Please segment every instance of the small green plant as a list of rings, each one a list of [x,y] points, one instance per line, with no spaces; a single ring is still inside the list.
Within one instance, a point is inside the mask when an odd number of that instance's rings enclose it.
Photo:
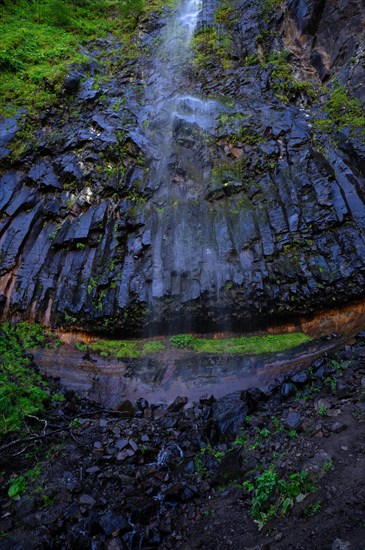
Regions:
[[[224,451],[217,450],[213,448],[209,443],[208,445],[202,448],[198,454],[195,459],[195,467],[197,472],[204,477],[208,477],[209,473],[208,469],[206,465],[206,459],[209,457],[213,457],[216,461],[219,464],[225,455]]]
[[[80,242],[79,241],[76,245],[76,248],[79,250],[84,250],[85,248],[85,244]]]
[[[86,351],[87,349],[87,345],[85,343],[78,341],[76,341],[75,344],[75,348],[80,351]]]
[[[294,78],[293,70],[289,62],[291,52],[283,48],[281,51],[275,51],[271,52],[268,58],[267,67],[271,68],[270,80],[272,89],[277,98],[287,103],[290,99],[294,98],[304,92],[312,101],[315,97],[313,85],[308,82],[299,81]]]
[[[326,377],[324,381],[324,384],[328,386],[329,386],[332,391],[336,390],[337,386],[337,380],[333,377]]]
[[[149,449],[148,448],[145,444],[144,444],[140,446],[139,450],[142,455],[146,454],[147,453]]]
[[[10,480],[9,485],[8,492],[8,496],[13,499],[18,499],[25,493],[27,485],[26,480],[24,476],[18,476]]]
[[[240,446],[245,446],[247,442],[247,433],[244,432],[237,436],[233,443],[233,445]]]
[[[307,472],[298,472],[290,474],[287,478],[283,478],[279,479],[279,474],[270,467],[262,473],[252,482],[248,481],[243,484],[243,488],[252,495],[252,500],[251,513],[255,521],[258,525],[260,530],[274,515],[285,516],[288,511],[295,503],[303,500],[308,493],[312,492],[317,489],[309,479]]]
[[[307,517],[310,517],[317,514],[321,509],[321,505],[318,501],[311,504],[310,504],[305,508],[304,513]]]
[[[193,335],[189,334],[177,334],[179,335],[175,335],[170,338],[170,342],[174,348],[192,348],[194,343],[195,343],[196,339]]]
[[[254,519],[258,524],[260,529],[275,513],[276,509],[274,505],[269,502],[277,484],[278,474],[269,468],[256,478],[255,483],[247,482],[243,484],[244,489],[245,489],[253,494],[252,501],[251,513]]]
[[[216,510],[214,509],[209,509],[211,510],[206,510],[204,513],[205,516],[209,516],[214,517],[216,514]]]
[[[33,481],[39,477],[41,473],[41,466],[36,466],[29,470],[23,475],[17,476],[9,480],[9,484],[8,491],[8,496],[13,499],[17,500],[26,492],[27,488],[27,481]]]
[[[71,429],[75,429],[77,430],[81,425],[80,420],[78,418],[74,418],[74,419],[70,421],[69,426]]]
[[[339,86],[335,80],[333,83],[333,90],[326,102],[324,108],[328,118],[316,121],[316,125],[326,131],[337,131],[346,126],[352,130],[359,129],[364,136],[365,132],[365,113],[360,101],[354,98],[351,98],[346,88]]]
[[[248,56],[246,56],[244,64],[247,66],[256,65],[260,63],[260,58],[258,54],[256,53]]]
[[[65,401],[65,396],[62,394],[58,393],[54,393],[51,397],[52,401],[60,403]]]
[[[327,472],[331,470],[333,466],[333,461],[331,460],[329,460],[324,463],[322,468],[323,472],[327,473]]]
[[[269,429],[265,428],[264,428],[258,431],[258,437],[261,439],[265,439],[269,437],[270,437],[271,433]]]
[[[41,495],[42,501],[42,507],[44,508],[48,508],[54,504],[55,503],[55,499],[44,493]]]
[[[261,13],[266,21],[269,21],[270,17],[280,8],[282,1],[283,0],[260,0],[260,9]]]
[[[199,29],[192,41],[192,48],[194,52],[194,58],[193,63],[196,68],[205,67],[211,59],[212,57],[225,69],[229,68],[232,63],[230,55],[232,50],[232,41],[230,37],[227,33],[223,32],[218,33],[216,28],[208,27]]]
[[[318,409],[318,414],[323,417],[327,416],[328,412],[326,407],[324,406],[320,406]]]

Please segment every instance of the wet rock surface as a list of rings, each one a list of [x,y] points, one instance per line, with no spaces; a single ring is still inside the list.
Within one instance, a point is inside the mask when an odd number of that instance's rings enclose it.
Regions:
[[[266,397],[262,390],[270,384],[275,384],[278,376],[293,369],[300,369],[307,366],[324,353],[334,351],[346,341],[346,337],[334,336],[308,342],[291,350],[283,352],[254,355],[246,354],[231,354],[195,353],[189,350],[166,349],[158,354],[137,358],[128,358],[104,357],[97,353],[80,351],[70,344],[62,345],[56,348],[39,348],[31,350],[35,362],[41,373],[49,377],[59,379],[64,387],[106,407],[116,407],[127,414],[134,411],[131,401],[136,402],[139,410],[144,411],[148,405],[148,401],[170,404],[175,413],[184,406],[186,397],[191,401],[198,401],[204,396],[202,403],[213,404],[216,398],[222,398],[228,393],[234,393],[238,388],[242,388],[241,396],[232,401],[232,407],[237,403],[250,413],[255,411],[260,401],[265,401]],[[296,388],[305,385],[309,379],[307,371],[300,371],[282,385],[281,391],[284,399],[296,393]],[[217,415],[224,414],[224,410],[217,406]],[[176,395],[184,396],[175,400]]]
[[[69,70],[60,103],[32,121],[32,138],[21,133],[22,116],[2,121],[0,146],[2,157],[0,191],[1,218],[0,293],[4,317],[31,317],[48,325],[130,334],[188,330],[243,329],[318,310],[336,304],[343,304],[364,295],[364,148],[360,137],[345,130],[334,140],[313,125],[322,108],[320,103],[311,102],[305,90],[298,93],[290,82],[288,96],[278,100],[273,65],[255,62],[254,55],[268,59],[271,50],[290,49],[290,61],[299,77],[319,83],[334,75],[362,101],[364,97],[359,3],[315,2],[290,2],[280,11],[264,15],[257,4],[237,0],[218,28],[229,37],[229,48],[220,57],[211,52],[204,64],[188,63],[179,78],[171,76],[171,87],[164,91],[160,67],[151,54],[155,40],[160,38],[169,19],[168,11],[140,22],[139,60],[129,58],[117,39],[110,37],[88,45],[89,62]],[[222,6],[216,0],[204,3],[197,28],[216,29],[214,12]],[[163,150],[169,104],[163,95],[172,92],[175,112],[168,152]],[[156,117],[155,93],[165,102]]]
[[[78,399],[72,392],[65,392],[66,400],[47,412],[48,426],[39,432],[40,436],[64,426],[64,431],[35,442],[21,443],[10,449],[2,448],[0,503],[1,548],[106,548],[281,548],[285,549],[345,547],[360,548],[364,537],[363,515],[365,450],[364,445],[364,393],[361,381],[365,375],[365,345],[362,337],[352,344],[322,357],[323,375],[315,376],[318,359],[305,370],[307,381],[303,386],[302,378],[295,382],[289,373],[263,392],[256,388],[236,392],[216,401],[214,396],[204,396],[199,403],[188,402],[183,396],[177,397],[170,407],[142,400],[134,404],[134,412],[127,419],[120,410],[104,409],[96,404]],[[254,483],[262,471],[276,471],[281,480],[288,480],[290,475],[305,471],[315,488],[289,507],[286,517],[274,516],[260,532],[251,515],[252,497],[244,482]],[[16,500],[7,496],[9,484],[19,475],[25,476],[26,487]],[[282,389],[289,379],[295,387],[296,395],[283,398]],[[339,396],[335,387],[346,388],[346,398]],[[247,407],[248,395],[251,401],[250,414]]]

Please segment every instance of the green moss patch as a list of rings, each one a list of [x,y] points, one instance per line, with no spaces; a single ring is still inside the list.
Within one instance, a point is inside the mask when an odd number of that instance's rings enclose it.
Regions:
[[[287,334],[256,336],[238,337],[221,339],[199,338],[191,334],[180,334],[172,336],[169,340],[154,340],[150,341],[134,340],[99,340],[89,345],[89,349],[99,353],[103,357],[113,356],[119,358],[136,358],[146,355],[159,353],[169,348],[194,350],[196,353],[217,354],[255,354],[274,353],[288,350],[311,340],[310,337],[302,333],[291,333]]]
[[[291,333],[287,334],[269,335],[260,336],[240,337],[221,339],[195,338],[191,340],[187,347],[199,353],[226,354],[254,354],[273,353],[287,350],[309,341],[310,337],[301,333]]]
[[[165,345],[159,341],[152,341],[144,342],[137,340],[99,340],[89,345],[90,350],[99,352],[102,357],[114,356],[118,358],[131,358],[157,353],[165,349]]]

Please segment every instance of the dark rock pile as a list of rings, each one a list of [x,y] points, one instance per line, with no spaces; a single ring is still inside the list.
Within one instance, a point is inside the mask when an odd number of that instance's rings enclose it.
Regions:
[[[336,538],[351,542],[351,548],[357,549],[364,534],[363,515],[364,477],[365,347],[364,338],[360,337],[337,353],[319,358],[307,369],[284,376],[264,392],[254,388],[233,393],[217,401],[212,395],[202,396],[199,404],[189,403],[186,398],[178,397],[167,407],[140,399],[136,404],[125,403],[115,411],[105,410],[67,394],[65,403],[53,412],[51,430],[66,421],[71,427],[62,434],[3,451],[0,530],[0,549],[77,548],[230,548],[311,548],[328,549]],[[251,481],[268,468],[277,471],[282,479],[296,472],[306,471],[316,485],[316,490],[294,505],[287,518],[273,517],[260,534],[250,514],[251,498],[242,482]],[[8,485],[20,474],[27,480],[26,491],[14,500],[7,497]]]

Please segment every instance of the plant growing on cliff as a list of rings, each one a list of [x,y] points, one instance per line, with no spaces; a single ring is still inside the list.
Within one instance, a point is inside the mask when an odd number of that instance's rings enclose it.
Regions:
[[[289,59],[292,54],[289,50],[283,49],[282,50],[271,52],[268,58],[266,66],[271,69],[270,77],[271,87],[276,97],[286,103],[292,99],[294,99],[300,94],[305,94],[309,99],[313,100],[316,96],[312,83],[297,80],[294,76],[292,67],[289,62]]]
[[[274,14],[280,7],[282,3],[282,0],[260,0],[259,3],[260,7],[260,11],[265,21],[269,21],[270,19]]]
[[[10,112],[4,105],[16,108],[23,106],[34,108],[43,107],[48,103],[55,101],[61,90],[64,77],[70,64],[88,61],[80,52],[80,44],[84,44],[93,39],[111,33],[118,36],[123,43],[130,44],[132,33],[135,29],[137,20],[142,10],[149,11],[163,3],[159,0],[149,3],[146,7],[144,0],[49,0],[40,0],[36,2],[25,0],[10,1],[6,0],[2,5],[0,20],[2,28],[2,47],[0,51],[0,95],[3,103],[0,108],[5,114]]]
[[[216,28],[203,28],[196,33],[192,41],[192,48],[194,52],[194,57],[193,64],[196,68],[205,67],[213,56],[219,64],[224,68],[229,68],[231,64],[230,54],[232,49],[232,40],[225,32],[219,33]]]
[[[345,127],[349,127],[352,131],[358,128],[364,136],[365,132],[365,113],[361,103],[355,98],[351,98],[348,91],[345,87],[339,86],[335,80],[333,83],[333,90],[328,98],[325,102],[324,107],[326,113],[328,117],[327,119],[321,119],[316,121],[316,125],[323,130],[328,131],[339,130]]]
[[[236,20],[239,14],[237,9],[231,3],[226,0],[224,0],[221,4],[216,10],[214,18],[216,23],[226,25],[226,28],[230,26],[234,20]]]

